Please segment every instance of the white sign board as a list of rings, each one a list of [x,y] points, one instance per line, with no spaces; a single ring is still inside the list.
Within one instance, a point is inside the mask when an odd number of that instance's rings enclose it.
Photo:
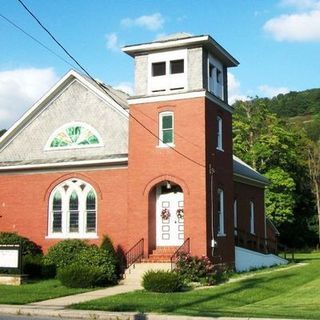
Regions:
[[[18,268],[19,266],[19,250],[17,249],[0,249],[0,268]]]

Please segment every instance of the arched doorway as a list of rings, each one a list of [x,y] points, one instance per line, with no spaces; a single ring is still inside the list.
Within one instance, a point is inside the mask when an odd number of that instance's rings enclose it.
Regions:
[[[159,184],[156,188],[156,246],[179,246],[183,244],[184,240],[184,197],[182,189],[179,185],[174,183],[170,181],[166,181]]]

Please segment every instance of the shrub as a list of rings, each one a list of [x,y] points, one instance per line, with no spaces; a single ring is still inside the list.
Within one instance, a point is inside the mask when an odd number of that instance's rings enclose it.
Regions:
[[[31,254],[24,256],[22,260],[22,267],[23,273],[27,274],[28,276],[32,278],[40,278],[42,275],[42,262],[43,256],[41,255],[29,255]]]
[[[184,279],[188,282],[202,282],[205,278],[209,277],[214,274],[214,266],[207,256],[203,256],[201,258],[187,254],[183,253],[179,255],[178,260],[176,264],[176,272]]]
[[[44,264],[48,270],[49,268],[53,269],[59,269],[67,266],[73,263],[80,252],[89,247],[87,243],[81,240],[75,239],[67,239],[69,240],[64,240],[49,248],[47,253],[44,258]]]
[[[57,277],[64,286],[72,288],[89,288],[98,286],[102,286],[108,283],[108,281],[105,276],[102,268],[96,266],[80,265],[76,263],[62,268],[57,272]]]
[[[112,258],[113,256],[116,266],[116,274],[118,279],[120,279],[124,272],[124,265],[122,257],[115,251],[112,241],[107,235],[104,235],[100,248],[106,251]]]
[[[179,255],[178,260],[176,264],[176,268],[175,272],[183,279],[187,282],[199,282],[208,285],[212,285],[227,281],[230,275],[230,273],[226,265],[220,264],[215,265],[210,261],[208,257],[202,256],[201,258],[184,253]]]
[[[42,250],[41,247],[34,242],[27,238],[19,235],[17,233],[7,232],[0,232],[0,244],[4,244],[8,245],[19,244],[21,245],[22,255],[24,256],[29,255],[33,255],[31,256],[42,254]]]
[[[166,292],[176,292],[181,291],[183,287],[183,283],[181,279],[178,274],[167,271],[163,271],[161,270],[155,271],[152,270],[148,271],[144,274],[142,284],[144,288],[148,291],[165,293]]]
[[[114,284],[117,282],[116,269],[116,262],[115,257],[108,252],[104,250],[99,248],[95,245],[91,245],[80,252],[78,256],[74,260],[78,265],[91,267],[93,268],[98,267],[102,270],[105,280],[105,284]]]

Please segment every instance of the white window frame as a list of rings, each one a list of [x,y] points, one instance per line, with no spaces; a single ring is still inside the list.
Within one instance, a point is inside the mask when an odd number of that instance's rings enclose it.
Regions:
[[[97,239],[97,215],[98,211],[97,204],[97,195],[95,189],[88,183],[80,179],[72,178],[62,182],[58,185],[52,190],[49,198],[48,217],[48,233],[47,238],[66,239],[70,238],[91,239]],[[76,192],[78,199],[78,212],[79,210],[78,232],[69,232],[69,226],[70,216],[69,203],[70,197],[73,192]],[[86,229],[87,208],[86,207],[87,195],[92,191],[95,196],[95,232],[87,232]],[[62,211],[61,232],[53,232],[53,202],[54,196],[56,192],[60,192],[62,202],[62,206],[61,211]],[[69,186],[67,190],[64,189],[65,186]]]
[[[220,209],[219,206],[217,207],[218,221],[219,222],[217,230],[217,235],[220,236],[225,236],[225,228],[224,224],[225,220],[224,215],[224,192],[220,187],[217,191],[217,193],[218,199],[221,201],[218,201],[218,205],[220,202]]]
[[[173,147],[175,146],[174,141],[174,112],[172,111],[165,111],[159,113],[159,142],[158,146],[161,147]],[[168,143],[163,142],[163,130],[166,130],[164,129],[163,128],[163,118],[166,116],[171,116],[172,118],[172,142]]]
[[[238,233],[238,229],[237,231],[238,225],[238,212],[237,212],[238,210],[237,199],[235,199],[233,204],[233,208],[234,222],[234,234],[237,235]]]
[[[221,116],[217,116],[217,146],[217,150],[224,151],[223,146],[223,120]]]
[[[208,91],[222,100],[224,100],[224,71],[222,63],[215,58],[213,56],[209,55],[208,60]],[[212,66],[213,71],[211,74],[210,70]],[[218,75],[219,73],[220,77]]]
[[[252,201],[250,201],[250,233],[254,235],[255,233],[255,213],[254,202]]]

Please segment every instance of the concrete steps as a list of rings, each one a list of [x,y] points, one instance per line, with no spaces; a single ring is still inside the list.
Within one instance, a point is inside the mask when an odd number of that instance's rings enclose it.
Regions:
[[[125,271],[124,279],[120,283],[125,285],[132,286],[137,286],[141,288],[142,288],[141,283],[144,273],[150,270],[162,270],[167,271],[171,270],[171,264],[169,263],[160,263],[152,262],[154,263],[149,263],[145,262],[147,263],[138,263],[132,266]]]

